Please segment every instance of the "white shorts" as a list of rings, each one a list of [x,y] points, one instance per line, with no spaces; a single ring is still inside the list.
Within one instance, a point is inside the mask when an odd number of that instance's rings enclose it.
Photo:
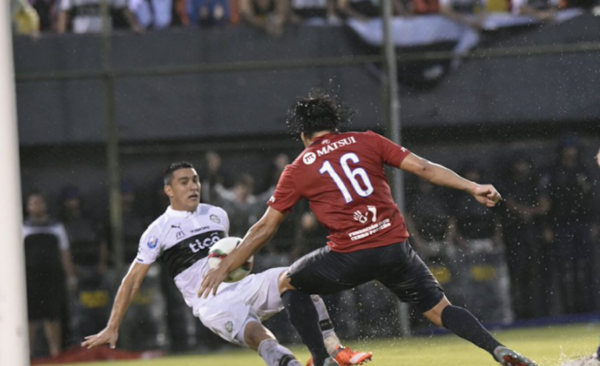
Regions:
[[[283,310],[283,306],[278,289],[278,279],[280,274],[288,269],[288,267],[278,267],[257,274],[253,274],[223,289],[219,288],[216,295],[204,301],[197,307],[195,314],[205,326],[228,342],[242,346],[246,346],[243,332],[247,323],[251,321],[262,321]]]

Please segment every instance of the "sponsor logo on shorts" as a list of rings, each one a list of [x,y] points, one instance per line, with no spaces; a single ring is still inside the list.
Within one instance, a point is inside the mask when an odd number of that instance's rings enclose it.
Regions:
[[[220,218],[216,215],[212,214],[211,216],[210,214],[210,220],[218,224],[222,222],[221,221]]]
[[[229,321],[225,323],[225,328],[227,332],[232,333],[233,329],[233,323],[230,321]]]
[[[158,238],[155,236],[151,236],[148,241],[147,244],[147,246],[151,249],[157,248],[156,247],[158,243]]]
[[[314,163],[316,160],[316,154],[312,152],[307,152],[303,157],[303,161],[306,165],[310,165]]]

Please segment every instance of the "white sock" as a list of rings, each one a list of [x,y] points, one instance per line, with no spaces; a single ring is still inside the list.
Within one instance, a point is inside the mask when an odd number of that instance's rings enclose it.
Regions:
[[[280,345],[276,340],[272,339],[268,339],[261,342],[258,348],[258,353],[264,360],[268,366],[302,366],[296,359],[290,350]]]
[[[320,296],[316,295],[311,296],[319,317],[319,324],[321,328],[325,344],[327,351],[330,355],[334,355],[341,343],[335,332],[333,325],[324,302]]]

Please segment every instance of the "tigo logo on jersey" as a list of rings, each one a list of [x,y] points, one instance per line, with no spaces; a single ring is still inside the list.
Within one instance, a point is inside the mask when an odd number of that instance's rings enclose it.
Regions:
[[[147,244],[147,246],[151,249],[153,249],[157,246],[158,242],[158,238],[155,236],[151,236],[148,241]]]
[[[311,152],[307,152],[303,157],[303,161],[306,165],[310,165],[314,163],[316,161],[316,157],[315,153]]]

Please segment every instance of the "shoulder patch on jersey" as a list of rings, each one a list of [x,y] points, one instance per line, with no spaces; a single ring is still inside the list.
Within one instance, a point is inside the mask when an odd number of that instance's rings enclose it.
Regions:
[[[218,224],[221,223],[221,219],[216,215],[215,214],[211,214],[209,218],[210,218],[210,220]]]
[[[316,160],[316,154],[313,152],[307,152],[303,157],[303,161],[306,165],[310,165],[314,163]]]
[[[158,243],[158,238],[155,236],[150,236],[149,240],[148,238],[147,246],[151,249],[157,248],[156,247]]]

